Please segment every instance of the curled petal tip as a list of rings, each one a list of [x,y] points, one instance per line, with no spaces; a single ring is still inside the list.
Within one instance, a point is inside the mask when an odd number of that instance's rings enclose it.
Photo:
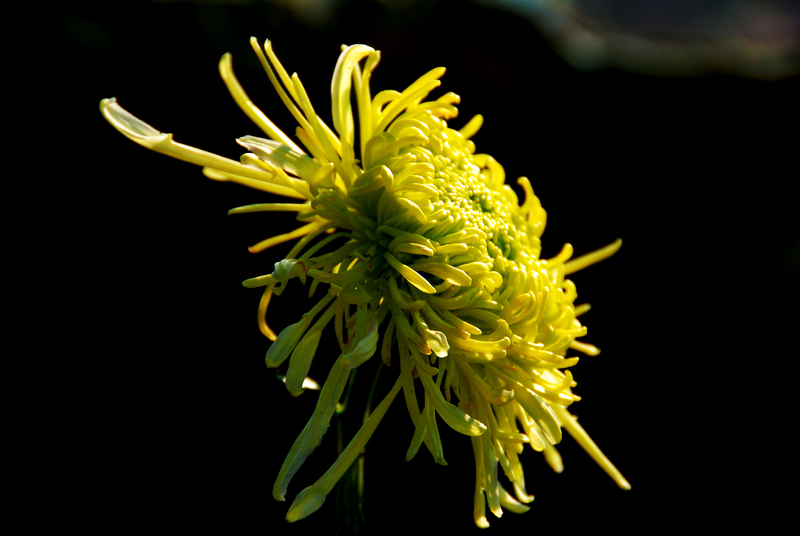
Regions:
[[[286,520],[291,523],[303,519],[317,510],[321,507],[325,500],[326,496],[317,492],[308,493],[314,486],[310,486],[299,493],[292,504],[286,516]]]
[[[115,98],[109,98],[101,100],[100,107],[100,111],[109,123],[131,140],[147,147],[151,147],[158,142],[171,138],[171,134],[163,133],[129,113],[118,104]]]
[[[295,389],[287,387],[287,389],[291,395],[293,397],[297,397],[303,394],[304,390],[302,389]]]
[[[485,529],[490,527],[490,525],[486,517],[482,516],[475,519],[475,523],[478,528]]]

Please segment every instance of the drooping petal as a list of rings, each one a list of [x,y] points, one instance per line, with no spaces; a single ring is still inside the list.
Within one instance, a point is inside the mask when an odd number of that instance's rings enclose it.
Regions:
[[[286,516],[287,521],[294,522],[308,516],[319,508],[336,483],[355,460],[369,440],[401,388],[401,382],[399,377],[392,389],[383,400],[375,409],[356,435],[347,446],[328,471],[314,484],[300,492],[293,502]]]

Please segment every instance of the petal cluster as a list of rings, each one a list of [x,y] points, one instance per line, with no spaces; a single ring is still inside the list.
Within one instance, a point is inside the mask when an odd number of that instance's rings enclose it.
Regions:
[[[266,355],[267,367],[286,367],[285,384],[292,396],[302,395],[313,360],[321,361],[328,372],[313,415],[288,454],[272,490],[275,498],[283,501],[292,477],[322,439],[353,369],[377,355],[396,371],[396,382],[336,462],[316,483],[297,494],[286,518],[293,522],[315,511],[369,439],[391,403],[401,392],[414,428],[405,459],[411,460],[424,444],[437,463],[446,464],[439,432],[440,421],[470,438],[475,456],[474,520],[481,527],[488,526],[485,507],[499,518],[504,508],[520,514],[530,501],[519,457],[526,445],[542,453],[556,472],[563,467],[554,445],[562,439],[562,428],[572,435],[623,489],[630,486],[566,409],[580,398],[571,391],[576,385],[570,370],[579,358],[566,356],[570,349],[593,356],[599,352],[594,346],[576,340],[587,333],[578,318],[589,306],[575,306],[576,287],[566,276],[615,253],[621,241],[573,260],[569,243],[554,259],[539,258],[546,215],[527,178],[517,180],[526,195],[521,205],[502,168],[490,155],[478,154],[471,139],[483,122],[478,115],[457,131],[446,123],[457,116],[458,96],[449,92],[434,100],[424,100],[439,84],[445,68],[432,69],[402,91],[370,92],[370,79],[381,53],[363,45],[343,47],[331,83],[332,129],[315,111],[297,74],[289,76],[267,41],[263,50],[253,38],[251,43],[277,93],[297,121],[294,142],[254,105],[233,75],[230,55],[224,55],[219,67],[223,79],[240,108],[265,132],[267,138],[245,136],[236,141],[248,151],[238,162],[180,144],[124,111],[112,98],[100,104],[105,117],[127,137],[151,149],[203,166],[206,177],[233,182],[296,200],[290,203],[266,203],[232,209],[231,213],[271,211],[295,212],[299,228],[267,239],[249,248],[255,253],[284,242],[297,240],[286,258],[276,263],[272,272],[243,282],[246,287],[264,289],[259,308],[259,329],[273,341]],[[269,302],[297,279],[317,301],[301,319],[276,335],[265,320]],[[331,325],[339,346],[338,358],[317,350],[323,331]],[[498,481],[498,466],[514,487],[509,493]]]

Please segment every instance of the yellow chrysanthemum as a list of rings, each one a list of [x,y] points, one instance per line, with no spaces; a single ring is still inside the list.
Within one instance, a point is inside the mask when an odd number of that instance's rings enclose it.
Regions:
[[[444,67],[428,72],[402,92],[384,90],[372,98],[369,83],[381,53],[361,44],[342,48],[331,85],[333,130],[317,115],[297,75],[289,76],[266,42],[263,52],[253,37],[251,43],[278,94],[300,125],[295,132],[304,149],[278,128],[251,102],[233,74],[229,53],[220,62],[221,77],[241,108],[270,138],[246,136],[236,141],[249,151],[238,162],[180,144],[126,112],[111,98],[100,103],[103,115],[121,132],[140,145],[204,167],[205,176],[300,200],[296,203],[267,203],[236,208],[230,212],[292,211],[303,225],[291,232],[272,237],[250,248],[254,253],[296,238],[300,240],[270,274],[244,281],[244,287],[264,287],[259,309],[259,327],[273,342],[266,355],[267,367],[279,367],[289,358],[284,384],[293,396],[302,394],[313,358],[333,361],[312,416],[288,454],[272,490],[275,498],[283,501],[291,478],[318,444],[326,430],[352,370],[378,353],[386,365],[399,362],[399,373],[393,387],[332,466],[317,482],[298,493],[286,517],[293,522],[314,512],[361,451],[396,396],[402,391],[414,429],[406,459],[411,460],[423,443],[439,464],[445,464],[436,416],[471,439],[475,457],[474,519],[477,525],[486,528],[485,505],[499,518],[503,507],[519,514],[534,497],[527,494],[519,455],[527,442],[559,473],[562,461],[555,448],[565,428],[622,489],[631,487],[565,408],[579,399],[570,389],[576,385],[569,369],[579,358],[564,356],[570,348],[592,356],[599,352],[594,346],[575,340],[587,333],[577,318],[589,305],[575,306],[576,286],[564,277],[615,253],[621,241],[574,260],[569,243],[554,259],[540,260],[540,239],[547,218],[526,177],[518,180],[526,195],[523,205],[505,181],[504,169],[490,156],[476,153],[471,139],[483,122],[478,115],[459,130],[449,128],[446,121],[457,116],[458,96],[450,92],[431,102],[423,100],[440,82]],[[265,321],[268,303],[297,277],[312,296],[322,282],[325,295],[300,319],[276,336]],[[317,349],[323,329],[332,322],[341,353],[335,360]],[[498,463],[514,487],[513,496],[498,483]],[[352,108],[351,92],[355,95],[357,125]]]

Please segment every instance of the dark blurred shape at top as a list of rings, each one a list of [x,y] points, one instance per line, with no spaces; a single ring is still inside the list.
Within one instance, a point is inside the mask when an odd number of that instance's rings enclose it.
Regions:
[[[527,17],[535,24],[557,53],[578,70],[589,71],[610,67],[645,74],[668,77],[681,77],[723,73],[767,80],[784,79],[800,73],[800,9],[796,0],[474,0],[474,2]],[[204,2],[242,4],[263,2],[280,5],[291,10],[297,18],[312,27],[326,26],[334,20],[338,10],[351,0],[203,0]],[[388,8],[396,10],[415,9],[430,2],[423,0],[375,0]],[[171,3],[177,0],[158,0]]]
[[[515,11],[530,18],[548,39],[555,50],[571,64],[580,70],[593,70],[606,67],[613,67],[640,73],[664,76],[692,76],[713,73],[725,73],[761,79],[780,79],[800,73],[800,10],[795,0],[480,0],[484,4]]]

